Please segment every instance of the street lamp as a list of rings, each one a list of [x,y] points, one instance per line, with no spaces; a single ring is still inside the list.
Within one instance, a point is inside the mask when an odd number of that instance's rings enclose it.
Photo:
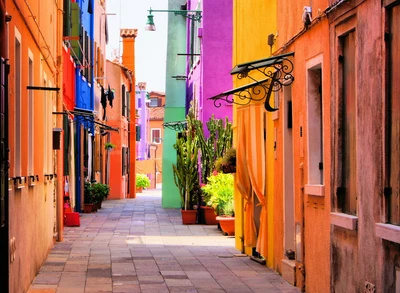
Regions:
[[[154,23],[154,16],[151,12],[171,12],[175,14],[176,15],[180,15],[192,20],[200,22],[202,17],[202,11],[200,10],[152,10],[151,8],[147,11],[149,12],[146,23],[145,28],[146,31],[155,31],[156,27]]]

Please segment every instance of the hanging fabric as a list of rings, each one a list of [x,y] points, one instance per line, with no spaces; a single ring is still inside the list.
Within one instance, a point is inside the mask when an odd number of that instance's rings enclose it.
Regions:
[[[107,95],[110,107],[112,108],[113,106],[114,92],[110,89],[110,85],[108,85],[108,90]]]
[[[238,109],[238,130],[237,163],[239,166],[237,170],[237,186],[245,201],[245,229],[244,234],[245,242],[245,246],[254,246],[256,231],[254,220],[254,204],[252,201],[252,191],[256,194],[261,206],[260,225],[257,238],[256,249],[262,256],[267,256],[267,208],[264,194],[266,173],[265,170],[265,159],[264,120],[264,110],[262,104],[253,104],[246,107],[242,107]]]
[[[247,168],[246,157],[246,121],[247,117],[246,112],[248,109],[248,107],[242,107],[238,109],[237,115],[238,127],[237,156],[237,171],[236,175],[237,179],[237,187],[242,196],[244,200],[244,245],[247,247],[256,247],[256,229],[254,221],[254,208],[251,185],[250,179]]]
[[[107,97],[105,92],[103,86],[101,86],[101,99],[100,101],[103,108],[103,116],[102,120],[105,120],[106,118],[106,111],[107,101]]]

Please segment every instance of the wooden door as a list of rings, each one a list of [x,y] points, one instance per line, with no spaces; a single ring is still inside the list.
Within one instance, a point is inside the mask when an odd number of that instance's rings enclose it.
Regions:
[[[356,117],[357,113],[356,100],[356,52],[355,33],[354,31],[341,38],[342,43],[343,61],[343,91],[342,134],[342,182],[345,192],[341,208],[342,208],[342,212],[354,215],[358,214],[357,213],[356,163]]]

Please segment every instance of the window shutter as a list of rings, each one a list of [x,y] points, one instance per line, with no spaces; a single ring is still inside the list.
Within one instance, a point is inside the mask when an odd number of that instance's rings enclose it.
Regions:
[[[136,125],[136,140],[137,142],[140,141],[141,137],[141,132],[140,134],[141,130],[141,126],[140,125]]]
[[[122,116],[125,116],[126,118],[126,100],[125,96],[126,96],[125,92],[126,90],[125,85],[122,85],[121,92],[122,108]]]
[[[71,34],[71,1],[69,0],[64,0],[64,14],[65,16],[63,20],[63,36],[70,36]]]
[[[127,91],[126,94],[127,110],[127,114],[126,116],[129,120],[130,116],[130,109],[131,105],[130,100],[130,92]]]
[[[81,52],[79,44],[80,42],[79,38],[81,33],[80,11],[79,4],[75,2],[71,4],[71,22],[72,20],[71,27],[71,37],[75,37],[78,39],[71,39],[71,45],[72,49],[74,52],[74,59],[76,60],[80,60],[81,58]]]

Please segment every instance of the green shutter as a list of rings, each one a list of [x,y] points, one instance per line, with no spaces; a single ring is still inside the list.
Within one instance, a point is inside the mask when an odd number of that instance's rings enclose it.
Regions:
[[[71,37],[77,37],[81,38],[81,27],[80,8],[78,3],[74,2],[72,3],[71,4],[71,22],[72,20],[71,29]],[[72,49],[73,50],[75,54],[71,53],[75,60],[76,59],[81,60],[82,54],[81,56],[82,53],[79,46],[79,39],[71,39],[71,43]]]
[[[140,125],[136,125],[136,141],[140,141],[141,137],[141,132],[140,134],[141,130],[141,126]]]
[[[70,36],[71,34],[71,1],[69,0],[64,0],[64,5],[63,30],[63,36]]]

